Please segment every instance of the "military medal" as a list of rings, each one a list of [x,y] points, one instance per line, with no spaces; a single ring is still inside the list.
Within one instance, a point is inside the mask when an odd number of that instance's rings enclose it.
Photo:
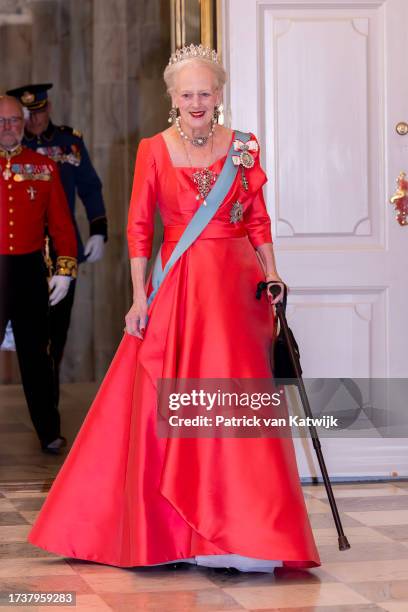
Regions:
[[[6,164],[5,168],[2,173],[4,180],[8,181],[12,177],[15,165],[14,163],[12,168],[11,165],[11,158],[19,154],[22,150],[22,146],[20,145],[11,151],[4,151],[0,149],[0,157],[4,157],[6,160]]]
[[[10,169],[10,160],[8,160],[4,171],[3,172],[3,177],[5,180],[9,180],[11,178],[12,174],[11,170]]]
[[[234,224],[242,221],[243,219],[243,208],[242,204],[238,201],[237,201],[232,204],[232,207],[230,213],[230,223]]]
[[[3,172],[3,177],[5,180],[9,180],[10,179],[12,175],[11,166],[11,159],[8,153],[6,159],[6,164],[5,168]]]
[[[22,179],[23,166],[22,164],[18,164],[14,163],[16,164],[12,164],[11,169],[13,176],[13,180],[17,182]]]

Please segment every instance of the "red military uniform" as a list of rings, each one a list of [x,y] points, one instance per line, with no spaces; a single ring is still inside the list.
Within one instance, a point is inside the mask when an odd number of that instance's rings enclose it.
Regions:
[[[73,222],[56,164],[30,149],[20,146],[11,152],[0,149],[0,343],[8,321],[12,323],[23,386],[31,418],[43,449],[60,437],[60,417],[56,404],[53,360],[49,352],[49,291],[43,254],[44,236],[46,224],[54,243],[57,254],[56,275],[76,276],[77,243]]]
[[[42,249],[44,242],[44,228],[47,223],[58,256],[64,259],[64,264],[77,257],[77,241],[71,216],[56,164],[51,160],[27,148],[21,146],[11,153],[0,150],[0,255],[14,255],[31,253]]]

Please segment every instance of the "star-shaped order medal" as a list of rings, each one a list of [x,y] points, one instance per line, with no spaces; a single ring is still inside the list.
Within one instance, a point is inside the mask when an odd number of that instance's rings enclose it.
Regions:
[[[234,224],[242,221],[243,219],[243,208],[242,204],[238,201],[237,201],[232,204],[232,207],[230,213],[230,223]]]

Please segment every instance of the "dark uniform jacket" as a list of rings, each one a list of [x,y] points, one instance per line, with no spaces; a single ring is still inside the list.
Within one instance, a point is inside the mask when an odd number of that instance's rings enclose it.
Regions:
[[[75,219],[75,201],[77,192],[84,205],[90,226],[90,235],[100,234],[107,238],[107,228],[106,215],[102,192],[102,184],[93,166],[84,142],[80,133],[67,126],[56,126],[50,121],[47,129],[40,135],[36,136],[26,131],[23,144],[43,155],[47,156],[57,163],[60,170],[61,179],[67,198],[77,233],[79,261],[84,261],[83,246]]]

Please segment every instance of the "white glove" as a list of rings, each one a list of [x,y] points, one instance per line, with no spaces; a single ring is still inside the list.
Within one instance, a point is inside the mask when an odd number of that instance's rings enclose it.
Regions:
[[[16,350],[13,331],[12,329],[11,322],[9,321],[6,328],[4,338],[1,344],[0,349],[0,350],[7,351],[14,351]]]
[[[87,262],[93,263],[99,260],[103,257],[105,245],[104,237],[103,235],[95,234],[89,238],[86,244],[84,252]]]
[[[49,280],[49,285],[50,293],[49,298],[51,306],[55,306],[58,303],[63,299],[64,299],[68,292],[70,283],[72,279],[72,276],[54,275]]]

